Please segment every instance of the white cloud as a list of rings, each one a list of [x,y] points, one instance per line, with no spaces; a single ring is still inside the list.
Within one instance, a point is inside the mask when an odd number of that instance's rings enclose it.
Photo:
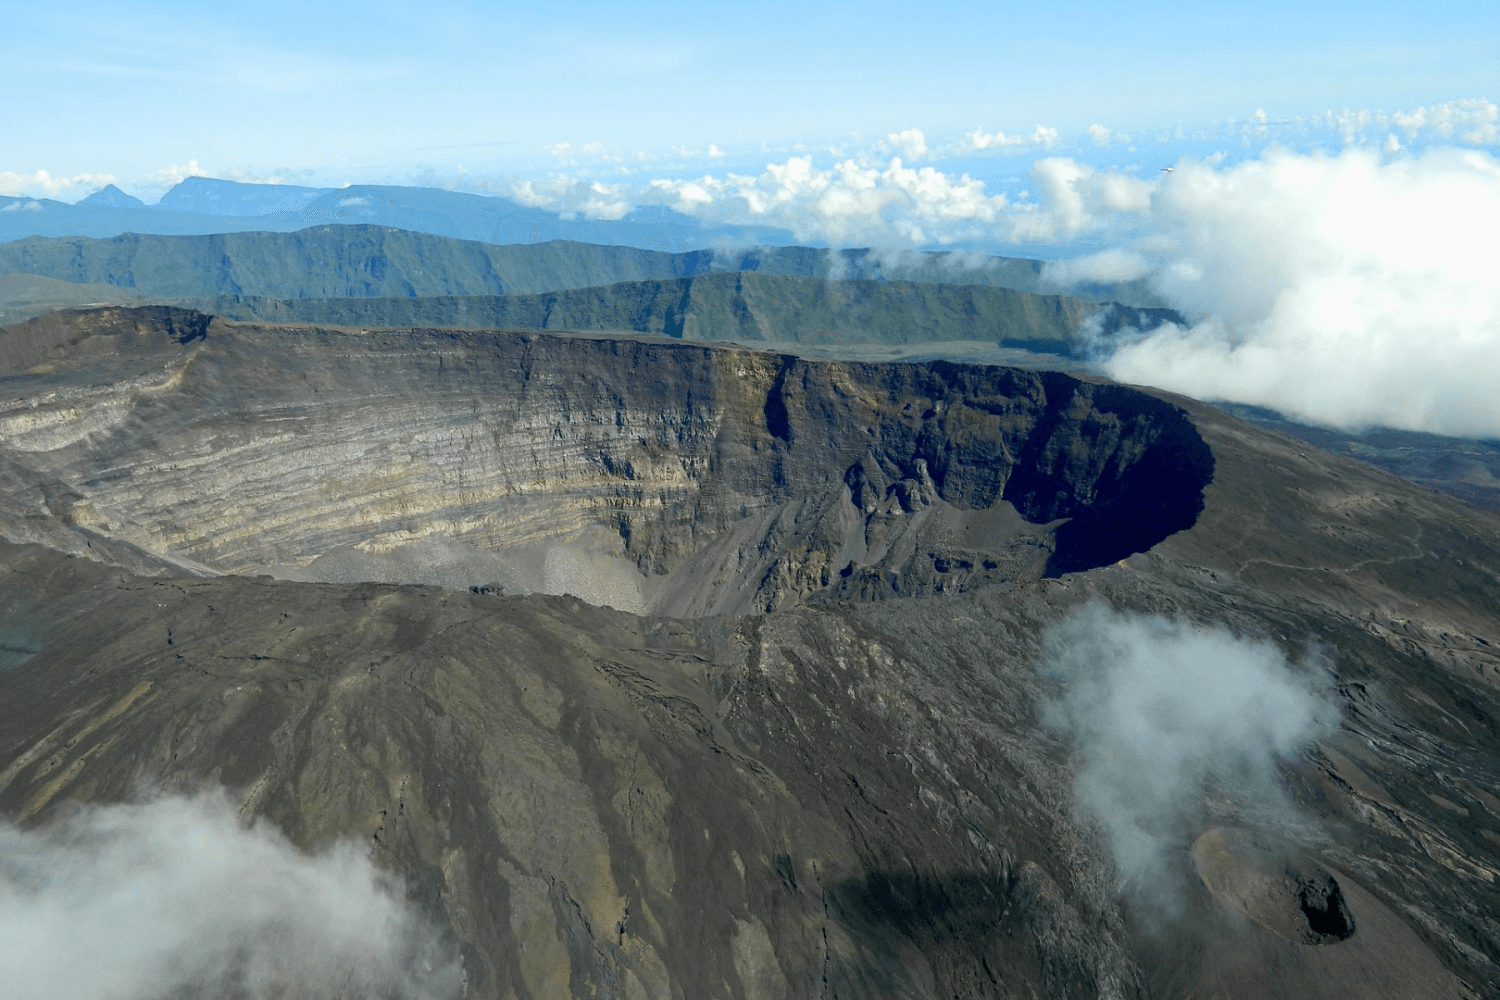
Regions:
[[[1104,146],[1109,144],[1112,138],[1112,132],[1109,128],[1096,124],[1091,124],[1087,130],[1089,135],[1095,146]]]
[[[1500,107],[1490,101],[1472,99],[1453,101],[1427,107],[1420,107],[1408,112],[1397,112],[1391,116],[1391,122],[1406,132],[1409,141],[1422,134],[1432,135],[1444,140],[1453,140],[1478,145],[1494,145],[1500,142]]]
[[[726,154],[711,142],[708,147],[707,156],[710,158],[724,158]]]
[[[142,180],[144,185],[164,190],[173,187],[189,177],[200,176],[210,176],[194,157],[185,164],[180,164],[169,165],[147,175]]]
[[[12,212],[13,211],[42,211],[43,207],[41,203],[34,200],[24,201],[18,200],[6,204],[0,211]]]
[[[1220,398],[1268,406],[1307,421],[1351,429],[1374,424],[1449,434],[1487,436],[1500,435],[1500,397],[1490,373],[1500,372],[1500,269],[1494,268],[1493,234],[1500,229],[1500,162],[1483,152],[1447,148],[1387,161],[1374,151],[1350,150],[1335,156],[1269,152],[1262,159],[1219,170],[1183,162],[1150,203],[1151,220],[1160,235],[1162,266],[1153,280],[1161,293],[1194,320],[1190,328],[1163,327],[1138,343],[1122,346],[1106,364],[1118,380],[1146,383],[1204,398]]]
[[[543,180],[520,179],[511,181],[499,190],[527,207],[537,207],[560,213],[581,214],[589,219],[618,220],[630,212],[635,206],[628,186],[573,178],[563,174],[556,174]]]
[[[1083,283],[1114,283],[1136,280],[1154,272],[1153,264],[1139,252],[1116,248],[1069,260],[1048,262],[1042,266],[1042,281],[1049,287],[1066,290]]]
[[[338,204],[341,207],[367,206],[371,203],[368,198],[361,196],[351,196],[339,199]]]
[[[85,807],[54,826],[27,831],[0,823],[0,979],[9,998],[36,1000],[65,996],[82,1000],[141,1000],[168,995],[241,995],[236,985],[253,984],[270,995],[321,997],[394,994],[428,1000],[457,994],[461,975],[456,957],[428,924],[399,901],[399,884],[370,865],[364,849],[345,843],[311,856],[299,852],[265,821],[242,828],[233,805],[222,793],[189,798],[166,798],[145,804]]]
[[[544,150],[557,159],[572,162],[579,156],[598,157],[604,152],[604,144],[598,141],[594,141],[582,144],[575,148],[571,142],[564,141],[557,143],[545,145]]]
[[[972,132],[965,134],[963,141],[958,145],[959,152],[968,152],[981,151],[989,149],[1005,149],[1023,146],[1028,142],[1024,137],[1017,135],[1009,135],[998,131],[992,134],[985,134],[982,129],[976,129]]]
[[[115,175],[106,173],[78,173],[67,176],[56,176],[45,170],[38,170],[27,173],[0,170],[0,194],[12,196],[39,196],[54,197],[63,192],[79,188],[90,191],[103,187],[116,181]]]
[[[1309,668],[1293,669],[1274,644],[1237,638],[1227,630],[1152,616],[1118,614],[1092,604],[1050,631],[1044,644],[1044,672],[1063,683],[1063,692],[1044,706],[1043,718],[1074,741],[1078,766],[1074,792],[1080,811],[1097,823],[1109,843],[1124,883],[1158,902],[1170,903],[1170,893],[1160,892],[1172,846],[1201,827],[1208,782],[1219,786],[1218,797],[1232,797],[1235,807],[1292,819],[1294,815],[1278,783],[1275,764],[1318,736],[1319,726],[1337,724],[1337,712]]]
[[[1112,217],[1124,214],[1144,215],[1148,211],[1155,184],[1120,172],[1099,170],[1067,157],[1047,157],[1034,162],[1030,175],[1030,190],[1036,199],[1034,211],[1016,216],[1012,236],[1016,240],[1054,241],[1071,237]]]
[[[732,174],[683,180],[653,179],[645,196],[680,212],[714,222],[755,223],[789,228],[799,239],[820,239],[835,243],[865,241],[883,244],[917,245],[954,240],[998,220],[1005,206],[1004,196],[985,194],[984,184],[965,175],[955,177],[931,167],[911,168],[894,156],[884,168],[845,160],[826,170],[815,167],[812,156],[791,157],[783,163],[770,163],[759,176]]]
[[[1047,149],[1053,148],[1059,142],[1059,133],[1056,128],[1046,127],[1038,124],[1030,138],[1031,143]]]
[[[1061,135],[1058,129],[1038,124],[1029,136],[1007,134],[1002,131],[986,134],[981,128],[967,133],[957,142],[943,147],[939,152],[943,155],[964,155],[988,150],[1001,151],[1019,151],[1034,147],[1051,150],[1061,143]]]
[[[898,152],[910,159],[919,159],[927,153],[928,149],[923,132],[915,128],[910,128],[900,132],[888,134],[884,144],[887,149]]]
[[[1326,110],[1315,115],[1274,118],[1263,109],[1257,109],[1245,123],[1228,122],[1202,132],[1199,138],[1206,140],[1230,140],[1257,145],[1273,140],[1284,146],[1316,147],[1334,141],[1345,147],[1373,147],[1392,142],[1413,146],[1465,144],[1475,146],[1500,145],[1500,107],[1485,99],[1462,99],[1405,110],[1358,109]]]

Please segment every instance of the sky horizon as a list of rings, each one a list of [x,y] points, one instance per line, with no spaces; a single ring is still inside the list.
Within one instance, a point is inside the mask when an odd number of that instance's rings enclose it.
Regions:
[[[564,173],[593,179],[747,172],[812,151],[944,162],[996,185],[1007,161],[1078,145],[1089,151],[1099,131],[1153,145],[1177,132],[1229,141],[1259,112],[1268,123],[1258,138],[1275,140],[1286,124],[1330,117],[1372,118],[1500,96],[1500,9],[1469,3],[1180,4],[959,5],[936,17],[917,17],[891,3],[792,4],[776,0],[742,11],[671,2],[555,5],[544,12],[448,2],[428,4],[417,17],[398,4],[228,4],[205,8],[172,2],[107,5],[88,0],[65,8],[13,11],[4,67],[6,150],[0,162],[0,193],[75,200],[110,182],[149,202],[185,175],[334,187],[349,183],[502,184]],[[885,139],[918,130],[930,146],[925,159]],[[963,151],[965,135],[999,137],[989,145]]]

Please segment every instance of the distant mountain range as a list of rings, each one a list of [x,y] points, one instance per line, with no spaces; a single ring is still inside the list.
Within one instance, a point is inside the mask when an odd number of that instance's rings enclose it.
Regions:
[[[638,281],[659,281],[717,272],[745,271],[830,280],[891,280],[986,286],[1044,293],[1040,261],[933,252],[887,255],[864,249],[834,251],[807,247],[756,247],[734,251],[699,250],[674,253],[637,248],[561,241],[498,245],[376,225],[324,225],[287,233],[263,232],[186,236],[128,234],[111,238],[32,238],[0,245],[0,273],[31,274],[76,283],[113,285],[135,296],[158,298],[201,298],[247,296],[280,299],[310,298],[525,295]],[[1138,307],[1160,306],[1153,294],[1135,283],[1091,287],[1086,298]]]
[[[751,225],[712,225],[662,206],[641,206],[618,220],[587,219],[525,205],[507,198],[421,187],[368,185],[334,188],[244,183],[197,176],[186,178],[149,206],[111,184],[74,205],[51,199],[0,197],[0,243],[36,236],[77,236],[104,238],[130,233],[161,235],[200,235],[250,231],[289,232],[325,223],[374,224],[501,245],[567,240],[677,252],[696,249],[808,244],[785,229]],[[975,242],[946,248],[982,259],[992,253],[1045,257],[1074,256],[1102,248],[1079,236],[1068,247]],[[1069,292],[1092,298],[1092,291],[1074,288]]]
[[[696,219],[660,207],[645,207],[615,221],[571,218],[503,198],[417,187],[362,185],[338,189],[245,183],[191,176],[168,191],[157,204],[149,206],[111,185],[73,205],[51,199],[0,197],[0,243],[36,236],[77,236],[104,238],[130,233],[161,235],[200,235],[250,231],[288,232],[327,223],[369,223],[494,244],[526,244],[559,239],[672,251],[720,246],[785,245],[795,242],[789,232],[771,227],[743,226],[704,226]]]

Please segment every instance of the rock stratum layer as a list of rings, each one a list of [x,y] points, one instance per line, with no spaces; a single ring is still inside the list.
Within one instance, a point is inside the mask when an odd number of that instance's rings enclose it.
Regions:
[[[44,827],[78,803],[221,785],[304,847],[357,837],[452,943],[469,997],[1263,997],[1478,997],[1500,990],[1495,844],[1500,843],[1500,521],[1484,512],[1189,401],[1061,375],[959,366],[865,366],[677,344],[542,335],[256,327],[150,308],[57,316],[7,331],[0,345],[4,502],[0,515],[6,709],[0,716],[0,810],[26,827]],[[1074,806],[1075,756],[1040,714],[1046,630],[1089,601],[1233,628],[1299,658],[1314,643],[1339,714],[1278,776],[1296,811],[1269,809],[1229,780],[1189,802],[1171,854],[1175,908],[1152,912],[1148,894],[1122,892],[1107,843]],[[510,572],[516,592],[563,580],[609,582],[593,604],[565,596],[222,575],[272,566],[331,579],[413,550],[453,572]]]

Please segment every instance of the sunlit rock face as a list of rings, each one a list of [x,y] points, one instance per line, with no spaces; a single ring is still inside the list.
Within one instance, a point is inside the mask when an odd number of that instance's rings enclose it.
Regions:
[[[803,361],[789,356],[626,341],[496,333],[380,332],[234,325],[172,310],[120,310],[32,324],[31,341],[13,348],[21,376],[6,380],[0,436],[22,514],[48,512],[92,537],[215,571],[327,580],[381,579],[575,593],[596,603],[685,614],[785,607],[822,592],[869,597],[963,589],[983,580],[1029,578],[1109,564],[1194,523],[1213,459],[1181,408],[1139,392],[1057,374],[950,365],[888,366]]]
[[[77,827],[80,807],[159,795],[225,803],[204,824],[261,822],[293,846],[272,852],[282,870],[298,866],[291,849],[365,859],[398,888],[420,960],[362,963],[363,925],[328,926],[328,940],[351,943],[274,988],[302,996],[569,997],[1263,998],[1294,988],[1324,998],[1482,997],[1500,992],[1496,846],[1500,841],[1500,524],[1494,516],[1192,402],[1064,376],[948,365],[869,367],[731,350],[602,339],[234,326],[183,312],[114,310],[56,318],[0,333],[0,815],[7,844]],[[1222,760],[1261,762],[1253,777],[1188,760],[1161,815],[1131,811],[1161,862],[1135,881],[1078,790],[1090,747],[1046,720],[1060,681],[1046,668],[1058,637],[1111,616],[1078,612],[1097,602],[1186,642],[1209,632],[1290,665],[1319,705],[1304,742],[1274,759],[1242,745]],[[1238,700],[1227,658],[1182,675],[1210,679],[1137,711],[1218,720],[1271,711]],[[245,914],[232,884],[190,912]],[[209,967],[180,994],[205,995],[239,968]],[[1176,648],[1135,650],[1137,666],[1182,659]],[[1199,726],[1208,745],[1244,728]],[[366,901],[384,890],[352,870]],[[33,926],[24,905],[0,916]]]

